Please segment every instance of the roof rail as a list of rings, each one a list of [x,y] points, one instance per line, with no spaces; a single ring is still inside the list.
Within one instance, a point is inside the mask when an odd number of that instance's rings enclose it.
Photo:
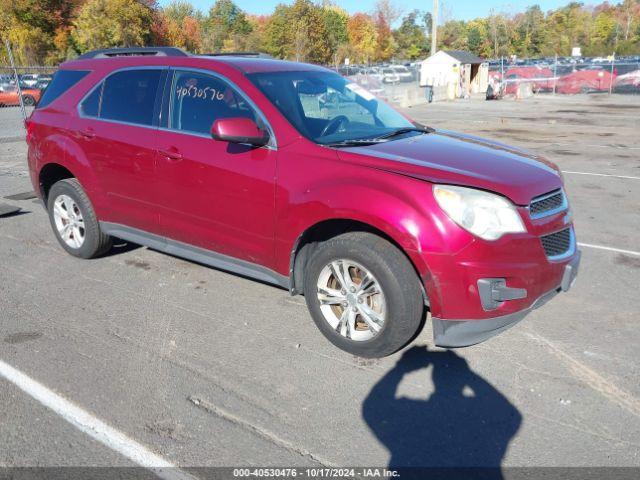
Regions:
[[[275,58],[268,54],[260,52],[217,52],[215,53],[207,53],[202,56],[227,56],[242,57],[265,58],[270,59]]]
[[[189,56],[189,54],[182,49],[175,47],[128,47],[126,48],[113,48],[93,50],[78,57],[78,59],[110,58],[124,56]]]

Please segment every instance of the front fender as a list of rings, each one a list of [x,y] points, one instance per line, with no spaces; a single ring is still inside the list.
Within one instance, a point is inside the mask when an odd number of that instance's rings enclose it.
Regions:
[[[278,209],[279,215],[276,229],[277,271],[289,275],[291,268],[291,257],[303,235],[313,227],[323,222],[334,220],[348,220],[363,223],[383,233],[395,242],[409,258],[421,279],[432,307],[438,309],[440,302],[437,279],[433,278],[428,263],[429,256],[445,254],[462,249],[472,240],[470,236],[451,224],[437,205],[431,192],[431,183],[409,177],[357,166],[342,164],[340,175],[328,175],[303,188],[280,193]],[[353,174],[346,173],[353,168]]]

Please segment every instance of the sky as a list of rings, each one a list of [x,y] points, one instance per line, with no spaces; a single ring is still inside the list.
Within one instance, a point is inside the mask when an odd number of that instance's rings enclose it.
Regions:
[[[567,4],[570,0],[538,0],[516,1],[494,0],[440,0],[441,21],[443,11],[446,19],[469,20],[474,18],[487,16],[493,8],[496,12],[517,13],[525,10],[528,6],[537,4],[545,11]],[[248,13],[257,14],[270,14],[278,3],[292,3],[292,0],[235,0],[236,4]],[[373,10],[376,0],[341,0],[333,2],[351,13],[358,11],[368,12]],[[432,10],[432,0],[396,0],[395,4],[401,7],[405,13],[414,9],[425,10]],[[203,12],[207,12],[215,0],[189,0],[193,5]],[[167,5],[172,0],[160,0],[159,5]]]

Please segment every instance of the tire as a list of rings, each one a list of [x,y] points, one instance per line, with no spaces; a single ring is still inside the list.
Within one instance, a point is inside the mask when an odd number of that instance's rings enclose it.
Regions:
[[[36,102],[34,97],[30,95],[24,95],[23,98],[23,102],[25,106],[34,106]]]
[[[423,324],[424,304],[419,279],[407,257],[391,243],[381,237],[363,232],[350,232],[338,236],[324,242],[319,245],[306,265],[304,276],[304,291],[306,303],[316,325],[329,341],[342,350],[361,357],[370,358],[378,358],[392,354],[406,345],[416,336]],[[336,297],[331,297],[332,305],[320,305],[318,284],[324,285],[324,279],[331,268],[332,261],[334,266],[356,264],[358,269],[351,269],[357,273],[360,268],[366,271],[371,279],[380,287],[383,307],[369,299],[364,299],[364,307],[370,313],[373,307],[383,311],[384,320],[380,329],[375,334],[369,321],[365,323],[360,309],[363,305],[360,298],[354,299],[354,294],[339,305],[335,304]],[[345,335],[341,328],[344,311],[352,308],[357,320],[346,330],[351,330],[352,336]],[[338,293],[339,287],[333,275],[328,277],[334,284],[331,291]],[[339,318],[340,324],[336,327],[327,319],[335,320]],[[346,309],[341,305],[349,305]]]
[[[77,179],[70,178],[59,181],[52,186],[48,194],[47,205],[51,226],[60,245],[70,254],[77,257],[87,259],[98,257],[111,249],[112,245],[112,238],[105,234],[101,230],[91,202]],[[75,218],[78,222],[82,221],[83,227],[78,228],[79,235],[75,238],[64,239],[61,232],[60,224],[65,222],[63,214],[71,209]],[[63,215],[56,215],[55,210],[58,201],[58,211]],[[68,212],[66,224],[70,222]],[[68,208],[71,204],[72,208]]]

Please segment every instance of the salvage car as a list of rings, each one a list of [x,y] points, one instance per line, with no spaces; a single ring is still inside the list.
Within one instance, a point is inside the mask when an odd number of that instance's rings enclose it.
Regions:
[[[615,74],[613,75],[607,71],[599,69],[600,70],[583,70],[574,72],[559,78],[556,87],[556,92],[561,94],[598,93],[607,92],[615,80]]]
[[[175,48],[97,50],[63,64],[27,122],[28,163],[31,181],[48,212],[53,232],[62,248],[78,258],[94,258],[108,253],[115,237],[284,288],[292,294],[303,294],[311,316],[319,329],[335,346],[361,357],[381,357],[397,351],[417,337],[430,313],[435,343],[448,348],[477,344],[508,328],[559,293],[569,289],[577,274],[580,259],[568,200],[559,168],[539,155],[475,136],[436,129],[413,122],[360,86],[323,67],[294,62],[236,56],[193,56]],[[241,291],[232,301],[244,302]]]

